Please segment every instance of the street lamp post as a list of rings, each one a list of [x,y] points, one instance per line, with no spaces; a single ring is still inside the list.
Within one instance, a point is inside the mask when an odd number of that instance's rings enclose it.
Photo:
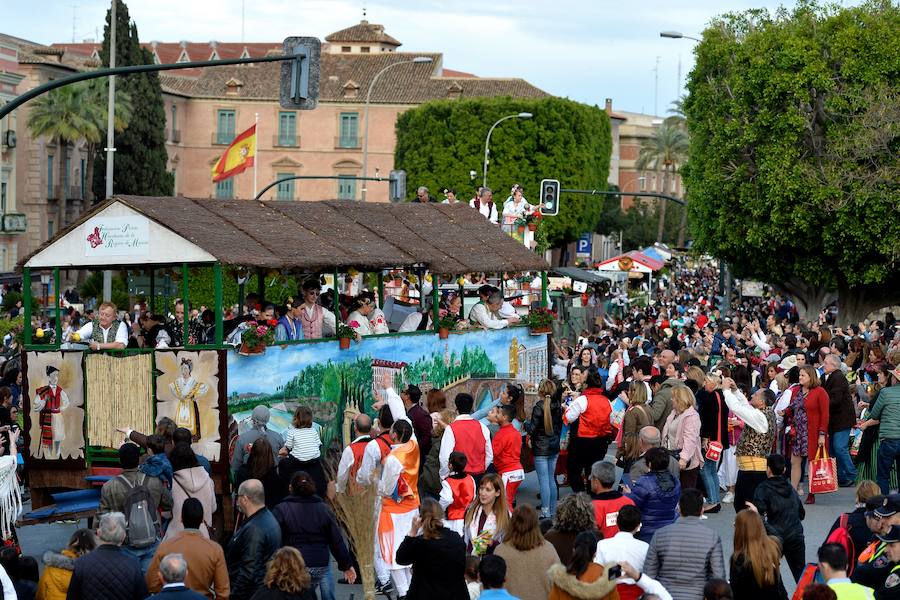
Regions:
[[[368,142],[369,120],[369,108],[372,91],[376,83],[382,74],[394,67],[406,64],[420,64],[433,62],[432,57],[419,56],[409,60],[393,63],[384,68],[375,75],[370,83],[368,88],[364,110],[364,122],[363,163],[362,171],[363,177],[368,177],[368,173],[367,169],[368,163]],[[364,180],[361,192],[361,201],[366,201],[366,181]]]
[[[677,31],[660,31],[660,37],[674,39],[689,39],[698,42],[702,41],[700,39],[690,36],[689,36]]]
[[[521,112],[516,114],[508,115],[496,121],[490,128],[486,138],[485,147],[483,167],[483,187],[487,187],[487,173],[489,157],[489,144],[491,135],[494,129],[502,122],[509,119],[516,118],[528,119],[533,117],[532,113],[525,112]]]

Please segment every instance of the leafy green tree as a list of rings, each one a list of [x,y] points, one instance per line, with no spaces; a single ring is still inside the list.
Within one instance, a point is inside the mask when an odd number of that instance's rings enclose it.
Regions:
[[[665,120],[654,131],[652,136],[643,140],[635,166],[638,171],[643,172],[650,170],[654,171],[658,174],[662,172],[662,188],[660,193],[669,195],[673,194],[674,177],[680,165],[684,163],[687,156],[688,144],[688,136],[686,131],[680,123],[676,121]],[[665,219],[668,201],[664,199],[658,199],[658,211],[657,241],[662,242],[665,228]]]
[[[56,158],[58,170],[56,197],[58,205],[57,227],[61,230],[66,224],[66,210],[68,191],[64,183],[68,179],[66,170],[68,146],[82,139],[99,139],[98,123],[100,116],[100,109],[87,98],[86,85],[71,85],[55,89],[33,101],[28,117],[27,126],[33,137],[45,136],[55,142],[57,150]]]
[[[598,108],[559,98],[534,100],[503,98],[484,98],[467,100],[431,102],[403,113],[396,123],[397,140],[395,160],[398,169],[406,169],[411,189],[423,184],[434,191],[446,187],[455,188],[460,199],[470,199],[481,182],[485,138],[490,127],[501,117],[522,112],[533,113],[532,119],[510,119],[496,128],[491,137],[488,182],[500,211],[512,184],[519,183],[524,187],[526,197],[536,201],[540,179],[558,178],[564,188],[606,188],[611,150],[610,124],[607,115]],[[577,239],[582,233],[593,230],[598,221],[602,205],[596,198],[563,194],[559,215],[546,220],[547,239],[552,246],[558,246]],[[470,170],[480,174],[473,181]]]
[[[116,81],[116,92],[123,91],[130,96],[132,107],[131,119],[127,128],[115,136],[114,181],[114,193],[154,196],[171,196],[174,188],[174,177],[167,169],[167,155],[165,147],[165,129],[166,119],[158,73],[144,73],[118,77]],[[127,7],[122,0],[116,0],[116,66],[127,66],[153,63],[152,53],[140,46],[136,24],[130,21]],[[100,198],[105,198],[106,153],[97,148],[93,177],[95,194]],[[103,64],[108,66],[110,55],[111,10],[107,12],[103,44],[100,57]],[[105,123],[102,129],[103,140],[106,135]]]
[[[698,249],[728,261],[737,276],[762,279],[793,295],[802,314],[816,314],[832,292],[837,292],[841,322],[856,322],[875,309],[900,302],[900,218],[900,109],[900,7],[887,0],[873,0],[856,7],[823,6],[804,0],[791,12],[783,9],[772,15],[762,9],[726,15],[713,21],[696,50],[697,61],[688,83],[689,95],[684,107],[691,127],[690,158],[682,173],[689,192],[692,227]]]

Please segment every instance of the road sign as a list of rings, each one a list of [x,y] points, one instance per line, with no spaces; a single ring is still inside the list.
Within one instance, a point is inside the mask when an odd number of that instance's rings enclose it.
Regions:
[[[585,233],[577,240],[576,247],[576,256],[579,258],[590,258],[592,254],[592,233]]]
[[[321,43],[318,38],[310,37],[288,37],[283,40],[283,54],[295,56],[294,60],[284,61],[281,66],[280,95],[280,104],[282,108],[306,110],[316,109],[319,93]]]

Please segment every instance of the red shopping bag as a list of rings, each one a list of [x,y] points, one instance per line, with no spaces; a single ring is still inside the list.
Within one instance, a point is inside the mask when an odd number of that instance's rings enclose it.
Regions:
[[[814,460],[810,462],[810,478],[809,493],[814,494],[836,492],[838,488],[836,460],[833,458],[829,458],[827,450],[823,447],[819,447]]]

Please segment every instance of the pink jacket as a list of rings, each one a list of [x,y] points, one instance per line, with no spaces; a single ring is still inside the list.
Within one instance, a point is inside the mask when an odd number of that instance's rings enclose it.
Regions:
[[[663,446],[667,449],[672,450],[681,449],[680,457],[686,460],[686,470],[701,466],[704,462],[700,439],[700,419],[699,415],[694,407],[688,407],[680,416],[673,410],[668,416],[662,432]]]

